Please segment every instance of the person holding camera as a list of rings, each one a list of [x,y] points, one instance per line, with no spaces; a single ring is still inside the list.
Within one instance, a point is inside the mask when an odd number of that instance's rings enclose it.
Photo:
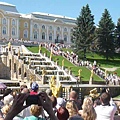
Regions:
[[[20,94],[16,96],[10,109],[8,113],[5,118],[5,119],[2,118],[2,120],[11,120],[17,115],[19,114],[17,113],[19,113],[24,109],[29,106],[30,106],[30,104],[26,104],[26,106],[24,103],[28,98],[30,95],[31,94]],[[52,106],[52,103],[50,99],[45,92],[41,92],[39,96],[38,94],[38,99],[39,97],[38,101],[38,105],[42,104],[40,105],[43,106],[44,110],[46,110],[46,111],[49,115],[50,120],[58,120],[54,113]]]

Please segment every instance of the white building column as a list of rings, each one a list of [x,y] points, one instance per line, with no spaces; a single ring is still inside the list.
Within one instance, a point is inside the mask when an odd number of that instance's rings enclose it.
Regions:
[[[56,26],[53,27],[54,31],[54,35],[53,40],[55,42],[56,37],[57,39],[56,34]]]
[[[39,23],[39,42],[41,42],[41,27]]]
[[[71,33],[71,29],[69,28],[68,28],[68,34],[67,43],[71,43],[70,40],[71,36],[70,31]]]
[[[33,40],[33,20],[31,20],[30,23],[30,40]]]
[[[8,40],[9,40],[9,39],[11,35],[9,34],[12,34],[8,32],[11,31],[10,28],[11,30],[10,26],[10,22],[9,18],[5,19],[7,20],[7,27],[5,28],[7,28],[6,32],[7,30],[7,35],[6,36]]]
[[[46,40],[48,43],[49,39],[49,31],[48,33],[49,29],[49,26],[46,25]]]
[[[16,30],[16,38],[19,39],[19,19],[16,19],[16,27],[17,25]],[[21,38],[20,37],[20,39],[21,39]]]

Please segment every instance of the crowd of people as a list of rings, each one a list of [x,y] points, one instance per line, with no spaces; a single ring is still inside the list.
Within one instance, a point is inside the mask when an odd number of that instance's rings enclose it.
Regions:
[[[57,97],[53,96],[52,91],[51,89],[46,89],[45,91],[41,91],[38,84],[36,82],[32,82],[29,89],[26,85],[21,85],[19,94],[10,90],[6,91],[1,99],[0,104],[0,120],[116,120],[115,115],[119,113],[120,112],[120,108],[117,107],[117,106],[112,99],[109,93],[109,91],[103,90],[99,97],[93,98],[89,95],[85,96],[83,101],[79,100],[78,98],[78,94],[76,91],[72,90],[69,94],[69,99],[67,100],[64,98],[60,97],[56,98]],[[120,118],[119,116],[117,120],[119,120]]]
[[[61,50],[61,48],[69,48],[72,46],[68,45],[60,44],[46,43],[42,43],[41,45],[48,49],[50,52],[51,50],[54,55],[59,55],[63,56],[72,63],[78,66],[84,66],[91,70],[93,70],[94,74],[95,74],[102,78],[103,80],[104,78],[107,85],[109,84],[116,85],[120,85],[120,77],[117,76],[117,74],[107,73],[103,70],[100,68],[100,64],[99,66],[95,60],[92,64],[90,61],[86,60],[79,60],[78,55],[73,52],[66,51],[66,52]]]

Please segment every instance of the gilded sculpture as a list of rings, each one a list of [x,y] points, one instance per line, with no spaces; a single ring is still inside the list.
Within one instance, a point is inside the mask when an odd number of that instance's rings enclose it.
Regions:
[[[51,89],[53,94],[55,97],[59,97],[60,91],[62,86],[61,83],[56,81],[56,77],[54,76],[52,76],[52,77],[49,84],[50,84],[50,89]],[[57,84],[58,84],[58,85],[57,86]]]

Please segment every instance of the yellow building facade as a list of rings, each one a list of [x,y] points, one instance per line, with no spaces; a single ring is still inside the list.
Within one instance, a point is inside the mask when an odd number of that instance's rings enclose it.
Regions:
[[[62,41],[63,42],[67,44],[71,44],[72,35],[73,29],[75,26],[76,19],[67,17],[65,16],[56,15],[45,13],[35,12],[28,14],[22,14],[18,12],[15,5],[7,4],[9,3],[0,2],[0,39],[5,39],[10,40],[8,39],[25,40],[31,41],[46,42],[51,42],[53,43]]]

